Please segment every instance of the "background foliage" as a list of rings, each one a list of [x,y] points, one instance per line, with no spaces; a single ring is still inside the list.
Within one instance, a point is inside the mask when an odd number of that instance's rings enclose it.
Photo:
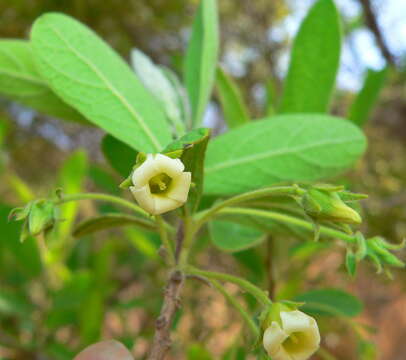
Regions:
[[[91,234],[80,228],[71,236],[76,224],[89,215],[116,213],[118,209],[103,203],[65,204],[60,215],[63,219],[53,240],[58,258],[42,258],[34,238],[19,244],[19,224],[7,223],[7,216],[11,208],[62,187],[67,194],[87,190],[120,194],[117,185],[128,172],[135,155],[115,142],[114,138],[104,137],[102,149],[111,161],[106,162],[99,145],[104,133],[86,125],[64,122],[29,110],[30,105],[13,79],[0,85],[27,108],[1,98],[0,136],[1,140],[0,227],[3,235],[0,244],[1,289],[0,296],[1,357],[15,359],[35,359],[40,348],[42,357],[53,359],[70,359],[76,350],[101,338],[115,337],[133,349],[138,359],[144,357],[160,305],[163,271],[157,251],[160,241],[153,235],[128,226],[118,230]],[[352,189],[371,194],[363,210],[365,231],[398,241],[405,233],[404,183],[406,174],[404,146],[405,80],[402,56],[388,70],[368,71],[361,92],[338,89],[333,93],[334,75],[337,70],[339,45],[357,28],[370,28],[368,18],[355,20],[344,17],[344,39],[333,31],[324,31],[322,24],[306,22],[300,33],[301,44],[293,43],[293,59],[289,64],[285,89],[280,86],[283,76],[277,61],[291,42],[291,38],[274,39],[264,35],[296,9],[282,0],[246,2],[237,6],[229,0],[219,2],[222,68],[210,74],[216,86],[216,99],[210,106],[213,115],[209,119],[219,133],[226,124],[235,131],[248,116],[265,117],[277,111],[322,111],[330,105],[335,115],[349,117],[358,124],[366,127],[370,145],[366,156],[342,182],[350,185]],[[264,242],[251,227],[237,228],[234,232],[261,245],[247,249],[246,243],[221,243],[224,221],[217,221],[198,246],[209,248],[198,260],[208,266],[247,275],[250,280],[269,289],[276,297],[306,300],[309,312],[320,315],[322,330],[325,334],[321,358],[373,359],[376,343],[383,359],[394,360],[405,351],[402,337],[406,324],[402,309],[405,305],[403,273],[395,271],[395,281],[390,283],[384,278],[375,279],[374,269],[362,265],[356,279],[349,283],[342,264],[345,253],[329,252],[325,243],[300,243],[286,236]],[[18,1],[0,4],[1,37],[25,39],[34,20],[45,12],[58,11],[70,14],[94,29],[127,59],[134,47],[146,52],[155,62],[169,66],[178,73],[182,74],[182,56],[196,6],[195,1],[131,1],[119,5],[114,1],[64,1]],[[187,347],[187,359],[244,359],[244,349],[233,345],[242,341],[241,325],[238,317],[212,289],[191,283],[185,291],[192,300],[184,305],[176,323],[178,348],[173,349],[175,355]],[[306,47],[307,27],[320,31],[319,39],[323,39],[326,68],[321,83],[310,87],[302,73],[302,63],[314,61]],[[7,46],[18,47],[27,64],[23,71],[32,81],[31,95],[45,96],[46,92],[30,64],[31,58],[23,42],[10,42]],[[47,112],[57,118],[84,121],[71,107],[62,108],[56,103],[57,112]],[[236,54],[245,59],[243,76],[236,77],[227,59]],[[289,100],[297,89],[309,95],[309,100],[303,105]],[[147,102],[154,102],[136,83],[127,96],[138,95]],[[203,115],[202,104],[194,107],[198,111],[191,114],[192,121],[199,122]],[[101,60],[116,62],[117,58],[105,59],[89,53],[103,72]],[[214,175],[207,182],[209,192],[218,192]],[[14,70],[3,50],[0,55],[0,63]],[[219,254],[210,244],[210,236],[214,245],[229,251],[229,255]],[[121,119],[134,115],[130,108],[123,107]],[[81,90],[87,109],[94,100]],[[344,320],[337,322],[330,316],[339,311]],[[112,103],[101,101],[102,110],[107,112]],[[329,1],[325,2],[313,11],[323,12]],[[89,114],[97,121],[104,122],[101,114]],[[349,292],[339,293],[325,287],[345,289]],[[279,254],[273,258],[282,260],[271,263],[269,254]],[[302,83],[289,86],[292,77]],[[158,113],[151,117],[161,126]],[[191,91],[208,91],[202,86]],[[313,288],[325,288],[319,295]],[[191,78],[188,86],[198,86]],[[103,101],[109,96],[99,93]],[[338,302],[331,311],[331,302]],[[214,141],[212,157],[216,154]],[[117,164],[114,170],[109,163]]]

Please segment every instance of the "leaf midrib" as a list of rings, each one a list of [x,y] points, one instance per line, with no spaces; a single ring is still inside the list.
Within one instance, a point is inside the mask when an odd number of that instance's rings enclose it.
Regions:
[[[245,163],[263,159],[264,158],[271,158],[280,155],[286,155],[298,152],[299,151],[306,150],[320,146],[327,145],[334,145],[343,144],[351,142],[355,140],[360,140],[360,138],[353,138],[349,139],[345,139],[344,141],[325,141],[312,144],[300,147],[293,148],[289,150],[285,149],[281,149],[276,151],[270,151],[258,154],[256,154],[244,157],[240,157],[233,160],[224,162],[205,169],[206,174],[210,172],[216,171],[225,168]]]
[[[136,120],[150,140],[158,152],[162,147],[162,146],[156,137],[155,137],[139,115],[131,106],[128,102],[126,98],[121,95],[117,90],[99,70],[99,69],[67,42],[60,33],[57,28],[48,23],[44,25],[54,32],[57,37],[61,40],[74,55],[91,69],[99,78],[111,92],[122,104],[132,116]],[[76,81],[76,78],[71,77],[72,80]]]

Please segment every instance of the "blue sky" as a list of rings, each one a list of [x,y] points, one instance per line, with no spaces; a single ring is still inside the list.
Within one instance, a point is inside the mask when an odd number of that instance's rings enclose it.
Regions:
[[[358,90],[362,83],[363,74],[367,68],[380,69],[384,66],[385,62],[375,44],[374,39],[371,34],[367,29],[360,29],[355,31],[346,41],[343,46],[340,71],[338,78],[338,87],[351,90]],[[399,56],[406,53],[406,0],[372,0],[376,10],[377,19],[382,30],[386,41],[393,54]],[[287,32],[292,38],[297,30],[300,22],[307,12],[309,8],[314,2],[314,0],[286,0],[292,9],[292,14],[288,16],[280,26],[279,31]],[[350,18],[355,17],[361,12],[361,8],[357,0],[335,0],[336,4],[342,16]],[[281,59],[281,71],[286,71],[287,59]]]

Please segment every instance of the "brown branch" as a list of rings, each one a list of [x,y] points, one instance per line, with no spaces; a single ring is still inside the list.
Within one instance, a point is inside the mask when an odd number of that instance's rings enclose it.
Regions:
[[[364,12],[365,22],[367,26],[373,34],[376,42],[384,58],[386,59],[387,63],[393,66],[395,65],[395,60],[386,43],[383,35],[380,29],[374,13],[373,7],[370,0],[359,0]]]
[[[171,346],[170,331],[174,315],[179,306],[179,298],[181,290],[183,286],[184,276],[178,269],[170,275],[164,294],[164,300],[160,315],[156,321],[156,329],[151,350],[148,359],[151,360],[163,360]]]

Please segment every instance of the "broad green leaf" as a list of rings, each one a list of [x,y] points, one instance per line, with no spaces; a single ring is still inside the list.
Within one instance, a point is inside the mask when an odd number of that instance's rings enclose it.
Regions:
[[[73,235],[76,237],[80,237],[84,236],[100,231],[116,227],[128,226],[130,225],[137,226],[144,229],[152,231],[155,230],[154,223],[148,220],[144,219],[135,216],[124,214],[112,213],[110,214],[106,214],[92,218],[86,220],[78,224],[73,231]]]
[[[205,128],[198,128],[188,133],[179,139],[168,145],[164,152],[170,152],[179,150],[183,150],[181,158],[182,161],[185,166],[185,171],[191,172],[193,185],[189,192],[187,204],[188,208],[193,212],[195,211],[200,201],[203,191],[204,169],[206,150],[210,136],[210,130]]]
[[[104,155],[109,164],[123,177],[126,178],[130,173],[132,168],[136,161],[137,151],[110,135],[106,135],[103,139],[101,144],[101,148]]]
[[[208,102],[211,94],[214,81],[219,48],[219,44],[217,4],[217,0],[201,0],[193,25],[191,38],[187,49],[184,67],[184,79],[191,103],[193,124],[199,126],[201,122]]]
[[[367,72],[364,83],[362,88],[357,95],[349,110],[348,118],[359,126],[363,126],[367,121],[370,114],[377,102],[380,92],[385,84],[388,72],[388,68],[385,68],[379,71],[375,71],[370,69]]]
[[[229,128],[233,128],[248,122],[250,121],[247,109],[242,95],[238,86],[228,74],[219,66],[217,70],[216,85],[217,91],[222,108],[223,112],[224,118]]]
[[[185,131],[185,126],[183,122],[181,109],[176,91],[173,86],[171,81],[167,77],[163,69],[153,63],[151,59],[145,54],[139,50],[135,49],[131,52],[132,65],[137,75],[146,88],[150,90],[151,92],[159,101],[164,109],[168,119],[175,129],[177,134],[183,134]]]
[[[244,250],[253,246],[257,245],[264,240],[263,233],[260,231],[254,228],[226,221],[211,221],[209,226],[212,243],[223,251],[234,252]]]
[[[86,123],[87,122],[76,110],[65,103],[58,97],[55,94],[48,85],[45,79],[42,78],[35,67],[33,54],[29,42],[18,40],[0,40],[0,94],[12,100],[36,110],[42,113],[63,119]]]
[[[356,297],[342,290],[336,289],[318,289],[302,293],[293,300],[306,303],[301,308],[301,310],[311,315],[338,316],[353,317],[358,315],[363,311],[363,306],[360,300]]]
[[[82,151],[77,151],[70,156],[65,162],[61,168],[58,181],[58,185],[61,187],[63,192],[67,194],[74,194],[82,191],[85,178],[87,174],[88,166],[88,162],[86,153]],[[78,202],[69,202],[60,206],[60,217],[65,221],[60,222],[58,228],[58,237],[61,242],[64,238],[69,235],[75,219],[78,209]]]
[[[156,99],[147,91],[127,64],[102,40],[92,31],[84,25],[66,15],[53,13],[43,15],[37,19],[32,28],[31,40],[39,71],[55,92],[59,96],[67,103],[78,110],[90,121],[99,126],[118,139],[136,149],[148,152],[158,152],[170,141],[170,134],[164,113]]]
[[[279,109],[279,113],[316,112],[323,112],[327,111],[334,86],[340,58],[341,40],[341,26],[338,12],[332,0],[318,0],[311,9],[301,25],[293,45],[288,73],[284,85],[284,90]]]
[[[327,115],[315,114],[293,114],[291,115],[280,115],[260,121],[255,121],[232,130],[223,135],[219,136],[209,143],[206,160],[205,192],[211,194],[231,194],[251,190],[283,181],[314,181],[334,176],[351,167],[364,151],[366,146],[366,140],[359,128],[350,122],[343,119]]]

